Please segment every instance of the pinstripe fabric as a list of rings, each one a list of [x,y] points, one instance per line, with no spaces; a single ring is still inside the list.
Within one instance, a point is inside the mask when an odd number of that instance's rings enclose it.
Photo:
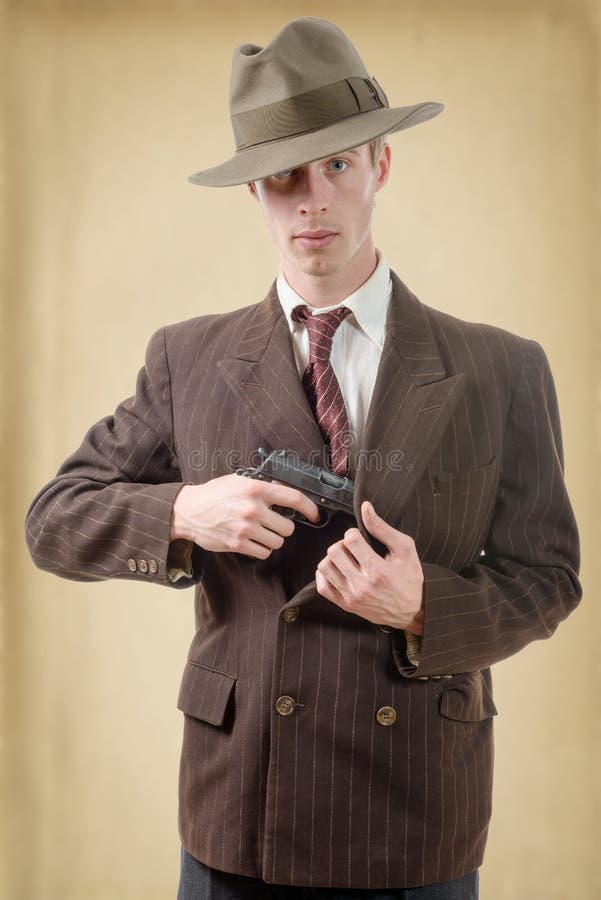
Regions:
[[[457,878],[481,865],[490,815],[494,708],[489,667],[534,640],[548,637],[580,600],[578,534],[562,476],[562,447],[555,391],[541,346],[491,326],[466,323],[422,305],[394,273],[385,344],[361,446],[351,461],[356,485],[356,509],[368,497],[385,520],[413,536],[426,574],[424,636],[418,666],[408,663],[403,632],[389,633],[335,607],[315,592],[314,567],[345,527],[335,520],[324,530],[300,528],[265,561],[192,549],[193,578],[170,582],[166,570],[171,505],[182,483],[198,483],[252,463],[255,448],[285,448],[305,459],[321,459],[323,442],[296,370],[288,328],[274,286],[264,301],[233,313],[200,317],[162,329],[152,336],[134,395],[93,427],[53,480],[36,495],[27,514],[27,540],[34,562],[43,569],[71,579],[133,578],[179,589],[194,582],[196,627],[184,671],[178,705],[185,715],[180,777],[180,833],[187,851],[210,866],[279,883],[365,888],[408,887]],[[375,713],[386,705],[397,711],[393,726],[380,725]],[[282,694],[295,701],[290,715],[279,715],[275,703]],[[295,607],[299,616],[282,616]]]

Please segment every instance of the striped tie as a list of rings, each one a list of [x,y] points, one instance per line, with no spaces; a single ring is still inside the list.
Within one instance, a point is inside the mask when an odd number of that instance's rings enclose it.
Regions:
[[[304,323],[308,332],[310,344],[309,362],[302,379],[309,402],[321,431],[324,441],[330,450],[330,469],[337,474],[347,475],[348,449],[350,434],[347,414],[339,384],[331,365],[330,358],[333,336],[338,326],[351,311],[348,307],[341,306],[329,312],[313,315],[307,306],[296,306],[292,312],[292,317],[295,321]]]

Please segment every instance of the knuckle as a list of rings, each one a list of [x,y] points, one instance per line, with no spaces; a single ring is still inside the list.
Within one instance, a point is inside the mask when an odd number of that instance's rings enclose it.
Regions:
[[[240,514],[243,520],[251,520],[256,514],[256,504],[251,498],[241,505]]]
[[[251,535],[251,524],[250,520],[242,520],[238,525],[236,535],[239,540],[243,540],[248,539]]]
[[[403,547],[409,552],[415,550],[415,544],[414,540],[411,536],[404,533],[400,533],[400,542]]]
[[[305,496],[302,492],[297,489],[291,489],[292,493],[291,502],[298,506],[303,506],[307,498]]]
[[[245,493],[249,496],[253,497],[258,496],[262,493],[263,489],[262,483],[252,478],[248,478],[245,482]]]
[[[383,586],[386,580],[385,572],[384,574],[381,569],[374,567],[371,572],[371,576],[370,580],[372,585],[379,587]]]

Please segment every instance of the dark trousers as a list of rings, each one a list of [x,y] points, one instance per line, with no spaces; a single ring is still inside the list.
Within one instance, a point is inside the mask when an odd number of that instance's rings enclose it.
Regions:
[[[207,867],[192,856],[182,846],[180,884],[176,900],[478,900],[478,870],[450,882],[407,889],[385,889],[375,890],[297,887],[268,884],[259,879],[226,873]]]

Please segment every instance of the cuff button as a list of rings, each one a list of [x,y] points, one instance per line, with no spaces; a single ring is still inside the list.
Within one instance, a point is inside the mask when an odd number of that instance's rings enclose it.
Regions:
[[[127,564],[128,568],[131,572],[136,572],[137,570],[137,564],[135,560],[136,559],[131,558],[127,560]]]
[[[145,573],[144,574],[148,572],[148,564],[146,560],[142,559],[138,561],[138,569],[141,573]]]
[[[158,571],[158,565],[156,561],[154,560],[150,560],[148,566],[149,564],[149,570],[152,574],[156,574]]]

